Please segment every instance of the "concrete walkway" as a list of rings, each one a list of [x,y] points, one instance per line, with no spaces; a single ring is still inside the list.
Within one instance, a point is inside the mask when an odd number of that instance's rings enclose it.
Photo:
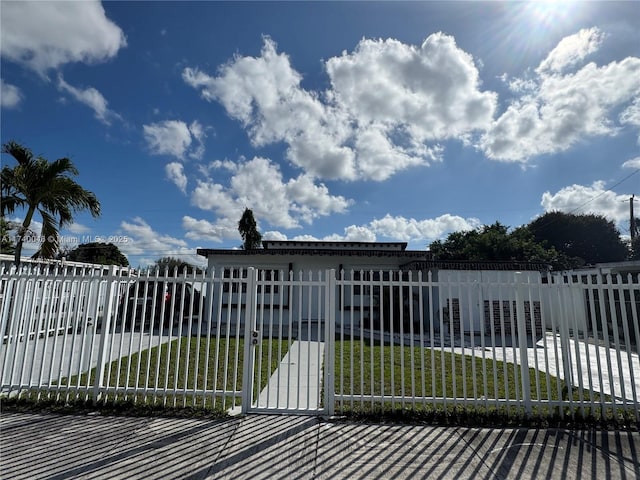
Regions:
[[[302,411],[307,410],[317,410],[320,406],[320,396],[322,385],[322,369],[324,357],[324,342],[309,340],[298,340],[293,342],[288,351],[260,394],[256,408],[273,408]]]
[[[618,352],[614,349],[580,340],[569,339],[569,361],[573,384],[582,386],[617,398],[637,401],[640,397],[640,382],[636,379],[640,378],[640,359],[637,353],[624,351]],[[535,368],[565,380],[565,372],[562,355],[555,352],[562,352],[560,335],[548,333],[536,343],[536,347],[527,348],[527,359],[529,368]],[[485,348],[485,357],[520,364],[520,349],[511,347],[491,347]],[[477,347],[473,349],[465,348],[464,353],[468,355],[482,356],[482,349]],[[453,350],[457,353],[463,353],[463,349],[456,346]],[[446,347],[445,351],[452,350]]]
[[[566,370],[571,372],[574,387],[580,385],[591,390],[613,396],[619,399],[636,400],[640,399],[640,360],[640,356],[632,351],[620,351],[590,342],[572,338],[568,340],[570,368]],[[472,343],[469,336],[455,338],[451,346],[451,337],[441,338],[436,334],[433,349],[444,351],[519,364],[521,360],[519,346],[512,343],[514,338],[507,336],[506,346],[491,346],[491,339],[485,339],[483,349],[481,340],[477,337]],[[563,361],[560,335],[547,332],[534,345],[530,344],[527,349],[528,366],[550,374],[562,379],[566,377]],[[408,345],[431,347],[430,339],[426,337],[423,342],[409,335],[402,335],[374,332],[363,330],[364,338],[378,340],[383,337],[387,342],[393,341],[394,345]],[[502,340],[496,336],[497,341]],[[465,347],[461,345],[464,340]]]
[[[93,330],[88,330],[84,333],[63,335],[33,339],[22,342],[12,342],[0,349],[0,372],[5,372],[2,382],[6,384],[13,383],[20,383],[25,384],[51,381],[84,373],[97,366],[99,355],[100,346],[103,340],[101,333],[93,334]],[[135,352],[156,346],[169,341],[168,335],[160,337],[154,334],[135,332],[118,332],[109,336],[106,347],[106,353],[107,361],[113,361]]]
[[[225,479],[407,479],[411,478],[456,479],[530,479],[547,478],[580,479],[591,478],[628,479],[640,477],[640,434],[628,432],[505,429],[492,429],[330,422],[317,417],[255,415],[219,420],[54,415],[3,413],[0,417],[1,478],[22,479]]]

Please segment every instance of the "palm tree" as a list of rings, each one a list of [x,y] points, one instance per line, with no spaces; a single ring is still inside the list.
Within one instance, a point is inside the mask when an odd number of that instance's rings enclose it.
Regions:
[[[23,243],[36,210],[40,213],[42,220],[41,238],[43,239],[39,249],[33,257],[54,258],[59,246],[58,230],[72,223],[76,213],[87,209],[94,218],[100,216],[100,204],[94,193],[84,189],[71,178],[78,175],[78,170],[68,158],[61,158],[51,162],[42,157],[35,158],[31,150],[15,142],[11,141],[2,145],[2,153],[9,153],[19,163],[14,167],[3,167],[1,173],[1,215],[12,214],[18,208],[25,208],[26,212],[23,222],[18,228],[18,234],[15,249],[15,264],[19,266]]]

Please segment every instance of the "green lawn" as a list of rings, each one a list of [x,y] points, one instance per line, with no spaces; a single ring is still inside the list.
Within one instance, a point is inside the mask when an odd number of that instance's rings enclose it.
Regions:
[[[349,398],[335,404],[337,413],[418,412],[452,412],[463,411],[490,415],[496,412],[517,415],[523,413],[515,407],[497,407],[490,402],[495,399],[520,401],[523,397],[521,378],[523,369],[515,364],[491,359],[489,350],[484,357],[456,354],[446,350],[405,346],[375,345],[353,340],[335,343],[335,393]],[[221,411],[241,404],[242,381],[244,358],[244,340],[182,337],[169,342],[111,362],[105,372],[104,383],[118,390],[103,397],[104,403],[121,402],[162,407],[194,408]],[[578,388],[568,391],[563,381],[557,377],[530,369],[530,397],[533,401],[534,413],[543,417],[577,412],[536,405],[537,400],[573,399],[596,402],[596,409],[592,413],[586,408],[580,412],[593,417],[611,416],[609,407],[603,412],[598,405],[600,401],[609,402],[612,398]],[[269,342],[264,339],[256,351],[253,395],[257,396],[288,350],[291,340],[273,341],[269,352]],[[89,399],[96,372],[93,368],[90,373],[69,379],[71,387],[80,386],[66,401]],[[224,390],[224,395],[201,394],[197,390]],[[138,391],[135,395],[124,391],[125,386]],[[62,378],[61,385],[66,386],[68,380]],[[371,396],[385,397],[384,401]]]
[[[404,346],[376,345],[372,346],[359,341],[337,341],[335,349],[335,393],[354,397],[336,405],[336,410],[345,413],[352,412],[381,411],[409,409],[445,409],[444,403],[432,398],[456,398],[446,403],[447,409],[470,407],[472,403],[468,399],[479,399],[482,408],[482,399],[523,399],[522,383],[522,368],[516,364],[490,359],[488,350],[485,359],[475,356],[452,353],[446,349],[436,349]],[[568,397],[564,382],[556,377],[530,368],[530,395],[533,400],[554,400]],[[575,388],[571,393],[576,401],[581,396],[590,401],[589,391]],[[372,401],[370,395],[393,397],[390,402]],[[425,398],[417,401],[402,399],[403,396]],[[592,393],[595,402],[600,402],[600,394]],[[494,367],[497,373],[494,377]]]
[[[119,401],[157,405],[191,407],[213,409],[225,409],[240,404],[240,395],[244,363],[244,339],[221,339],[217,343],[215,337],[208,338],[182,337],[172,341],[111,362],[105,372],[104,383],[111,387],[117,387],[121,391],[103,397],[104,402]],[[255,380],[260,367],[260,387],[254,379],[254,396],[265,386],[269,377],[273,373],[288,350],[290,342],[286,340],[271,342],[271,361],[269,362],[269,342],[264,340],[256,355]],[[95,368],[88,374],[70,378],[70,385],[93,385],[96,372]],[[227,392],[223,397],[192,392],[203,389]],[[124,394],[124,386],[145,390],[146,394]],[[166,394],[167,390],[178,391],[178,394]],[[59,384],[66,385],[68,380],[64,379]],[[86,390],[81,388],[79,393],[82,396]]]

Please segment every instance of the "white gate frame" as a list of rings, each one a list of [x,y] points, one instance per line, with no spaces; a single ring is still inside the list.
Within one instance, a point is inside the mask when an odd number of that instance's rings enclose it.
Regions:
[[[257,320],[257,290],[258,270],[252,267],[248,268],[247,281],[245,331],[243,376],[242,385],[242,401],[241,412],[244,414],[248,413],[251,407],[251,401],[253,386],[254,369],[256,352],[253,342],[257,342],[258,338],[253,335],[256,330],[255,328]]]
[[[318,386],[324,386],[323,408],[295,410],[297,414],[322,415],[333,415],[335,402],[334,381],[333,369],[335,365],[334,355],[335,349],[336,285],[335,269],[325,270],[324,277],[316,281],[312,280],[308,287],[314,286],[316,282],[319,289],[319,296],[324,298],[324,313],[318,327],[318,336],[324,331],[324,364],[320,366],[318,373],[322,375],[318,380]],[[242,401],[241,412],[245,414],[255,411],[277,414],[291,412],[291,408],[284,408],[277,406],[269,406],[265,408],[256,408],[252,404],[252,396],[254,388],[255,374],[256,347],[262,338],[262,334],[258,329],[258,299],[259,269],[249,266],[247,276],[245,331]],[[302,288],[306,287],[303,279],[301,279]],[[293,321],[291,316],[288,320]]]

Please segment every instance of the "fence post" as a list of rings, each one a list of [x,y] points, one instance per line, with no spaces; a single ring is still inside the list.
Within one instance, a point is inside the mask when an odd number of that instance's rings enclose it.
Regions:
[[[2,339],[7,334],[9,323],[9,316],[13,306],[16,302],[13,297],[13,289],[14,285],[20,278],[16,275],[15,279],[8,277],[2,280],[3,285],[2,290],[2,294],[0,297],[1,302],[0,305],[0,332],[2,335]],[[11,340],[9,336],[7,339],[7,344]]]
[[[0,385],[5,386],[5,373],[6,361],[14,357],[9,350],[15,351],[18,338],[18,335],[13,335],[15,319],[20,319],[20,316],[15,315],[16,308],[20,308],[19,304],[22,299],[22,295],[14,297],[14,285],[20,280],[16,274],[15,278],[8,277],[6,280],[2,280],[4,286],[4,290],[0,307],[1,322],[0,323],[0,332],[2,341],[0,343]],[[9,379],[9,384],[11,383],[11,379]],[[10,314],[13,310],[13,315]]]
[[[332,417],[335,412],[335,378],[334,374],[335,368],[335,333],[336,311],[336,303],[335,299],[336,287],[335,269],[325,271],[325,339],[325,362],[324,374],[325,396],[324,401],[326,406],[327,414]]]
[[[531,396],[531,387],[529,371],[528,351],[526,325],[524,303],[524,285],[521,271],[514,274],[516,287],[515,293],[517,324],[517,335],[519,344],[521,372],[521,379],[522,391],[525,413],[528,418],[532,413]]]
[[[561,302],[560,309],[562,309],[559,328],[560,338],[560,344],[562,359],[565,384],[567,391],[567,397],[571,400],[570,392],[573,392],[573,371],[571,357],[569,322],[569,318],[570,314],[567,306],[573,304],[572,297],[574,293],[573,280],[569,274],[568,284],[565,284],[560,276],[560,294]]]
[[[257,306],[257,282],[258,270],[253,267],[249,267],[247,275],[247,290],[245,303],[246,307],[245,320],[244,345],[244,361],[243,365],[242,396],[241,413],[244,414],[248,413],[252,402],[253,380],[253,372],[255,360],[255,352],[256,350],[252,344],[252,333],[255,329],[256,324]],[[259,332],[257,341],[261,341],[261,335]],[[242,295],[242,289],[240,285],[239,291],[239,295]]]
[[[114,310],[113,306],[115,302],[118,290],[117,285],[118,281],[116,277],[117,266],[109,266],[107,289],[105,293],[105,299],[106,307],[103,311],[103,315],[100,334],[101,335],[94,382],[93,389],[93,403],[96,404],[100,399],[106,365],[108,358],[107,354],[109,341],[109,333],[111,318]],[[100,289],[98,288],[95,296],[99,296]],[[97,325],[98,321],[96,317],[94,325]],[[96,329],[93,334],[96,335]]]

